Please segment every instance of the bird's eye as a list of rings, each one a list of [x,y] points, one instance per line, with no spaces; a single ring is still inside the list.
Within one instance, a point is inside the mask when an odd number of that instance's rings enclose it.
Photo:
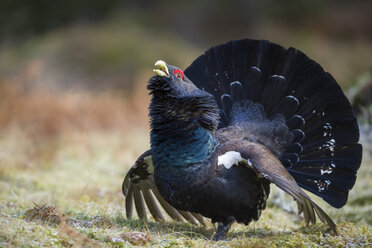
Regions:
[[[174,74],[177,78],[181,78],[183,81],[184,76],[183,72],[180,70],[178,69],[173,72]]]

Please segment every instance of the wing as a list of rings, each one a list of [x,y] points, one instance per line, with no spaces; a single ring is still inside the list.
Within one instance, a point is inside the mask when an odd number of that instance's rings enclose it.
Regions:
[[[303,191],[282,164],[278,158],[262,145],[244,140],[238,140],[225,143],[221,147],[220,155],[230,151],[235,151],[240,153],[242,159],[246,160],[248,166],[252,166],[255,171],[287,193],[292,196],[297,203],[299,214],[304,213],[304,218],[307,225],[316,223],[316,214],[321,221],[326,223],[333,232],[337,234],[336,226],[332,219]]]
[[[122,191],[125,197],[125,202],[126,214],[128,219],[132,218],[133,208],[133,200],[139,218],[147,219],[146,206],[156,221],[166,221],[157,203],[158,202],[169,216],[176,221],[182,221],[186,220],[192,224],[199,225],[206,225],[205,219],[201,215],[194,213],[177,209],[173,207],[167,202],[164,199],[160,194],[155,184],[154,177],[154,167],[152,161],[152,157],[151,150],[148,150],[140,156],[131,168],[126,175],[122,185]]]

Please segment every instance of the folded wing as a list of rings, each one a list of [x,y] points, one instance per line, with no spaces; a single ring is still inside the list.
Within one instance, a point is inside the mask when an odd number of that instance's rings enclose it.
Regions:
[[[297,203],[299,214],[304,213],[305,222],[308,226],[309,223],[316,224],[316,214],[321,221],[326,223],[333,232],[337,234],[336,226],[332,219],[300,188],[294,178],[293,178],[282,164],[279,159],[266,148],[259,144],[242,140],[237,141],[226,142],[221,149],[226,152],[232,150],[240,153],[242,158],[247,161],[247,166],[253,166],[253,169],[260,175],[261,175],[287,193],[292,196]]]
[[[173,219],[177,221],[187,221],[192,224],[199,225],[206,225],[205,219],[201,215],[194,213],[177,209],[172,206],[163,199],[158,190],[155,184],[153,173],[154,171],[152,160],[151,150],[148,150],[140,156],[128,172],[122,184],[122,191],[125,197],[125,205],[127,218],[130,219],[133,213],[133,202],[139,218],[143,219],[147,219],[146,206],[154,219],[158,221],[165,221],[165,218],[158,204],[158,202],[168,215]]]

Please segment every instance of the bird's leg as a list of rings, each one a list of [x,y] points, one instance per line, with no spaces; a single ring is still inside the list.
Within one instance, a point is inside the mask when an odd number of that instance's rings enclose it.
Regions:
[[[222,222],[218,222],[218,225],[216,233],[213,235],[213,239],[214,241],[218,241],[225,237],[224,236],[229,230],[231,226],[231,224],[236,220],[233,218],[229,218],[227,222],[226,223]]]
[[[232,224],[228,224],[226,225],[221,222],[219,222],[218,225],[216,233],[213,236],[213,241],[217,241],[221,240],[228,231],[230,229],[231,225]]]

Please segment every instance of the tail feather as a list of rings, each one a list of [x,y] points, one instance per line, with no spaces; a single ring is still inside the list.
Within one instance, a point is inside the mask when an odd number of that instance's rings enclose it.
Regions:
[[[327,122],[320,126],[315,127],[305,131],[305,138],[303,142],[305,154],[314,151],[314,150],[331,151],[337,147],[341,147],[347,145],[355,143],[358,141],[357,135],[353,135],[350,131],[354,132],[358,131],[358,127],[354,121],[343,123],[344,124],[339,123],[336,125],[331,122]]]
[[[242,92],[242,86],[240,82],[239,81],[235,81],[230,84],[231,94],[233,101],[238,102],[240,102],[243,97],[242,94],[243,90]]]
[[[280,73],[276,71],[272,71],[272,64],[280,64],[280,59],[283,55],[285,51],[284,47],[276,46],[272,43],[266,40],[260,40],[262,41],[258,41],[257,47],[255,52],[256,56],[255,61],[252,61],[256,67],[260,68],[263,73],[263,75],[265,79],[274,74],[280,74]],[[275,50],[275,52],[272,51]]]
[[[234,101],[248,100],[260,103],[265,111],[264,116],[276,123],[274,119],[281,114],[285,119],[287,130],[280,125],[273,128],[273,139],[281,139],[285,141],[279,144],[285,144],[280,159],[298,183],[302,187],[316,194],[333,206],[340,207],[346,203],[348,192],[354,184],[356,172],[360,165],[362,153],[361,147],[358,143],[359,137],[359,130],[349,102],[343,93],[340,87],[330,74],[324,71],[320,65],[310,59],[300,51],[293,48],[285,49],[280,46],[267,41],[247,40],[229,42],[210,49],[203,55],[198,58],[185,70],[185,74],[200,88],[205,90],[214,95],[221,110],[219,128],[227,126],[238,118],[231,117]],[[329,172],[328,166],[333,167],[332,172]],[[238,120],[248,120],[242,117]]]
[[[310,175],[313,182],[317,181],[318,182],[323,182],[325,187],[331,187],[342,191],[346,187],[352,185],[355,181],[355,177],[351,176],[350,172],[348,170],[338,169],[335,173],[331,173],[333,168],[332,166],[326,166],[324,164],[320,165],[314,165],[310,168],[307,166],[302,168],[302,170],[297,170],[287,169],[294,174],[300,176],[306,176],[307,181]],[[319,185],[318,191],[322,192],[326,188],[322,189]],[[331,186],[328,185],[327,180],[333,183]],[[341,178],[345,176],[347,178]],[[295,167],[300,167],[299,165]],[[321,173],[318,172],[321,171]]]
[[[298,99],[293,96],[289,95],[281,99],[281,100],[277,106],[277,107],[270,108],[273,109],[273,113],[280,113],[284,115],[287,118],[294,116],[295,113],[299,105],[299,103]],[[301,116],[299,117],[303,119]]]
[[[291,48],[288,49],[286,54],[285,55],[282,60],[282,66],[280,70],[281,74],[282,75],[288,80],[290,81],[292,79],[293,73],[293,69],[295,66],[296,65],[297,51],[296,49],[291,47]]]
[[[344,190],[338,190],[338,189],[334,187],[330,187],[328,181],[320,180],[319,181],[315,179],[313,180],[307,180],[307,175],[302,175],[294,174],[294,173],[290,171],[291,175],[295,175],[298,179],[303,179],[298,181],[296,180],[299,186],[311,192],[312,193],[321,197],[327,202],[334,207],[339,208],[340,208],[346,204],[348,197],[348,192]]]
[[[290,163],[291,164],[297,163],[299,161],[299,157],[297,153],[282,153],[280,156],[280,160],[283,161],[283,160]]]
[[[218,128],[224,127],[228,125],[229,123],[229,117],[227,116],[229,116],[222,108],[220,111],[220,120]]]
[[[293,136],[293,140],[291,141],[295,142],[302,143],[305,137],[305,133],[300,129],[295,129],[290,132],[295,136]]]
[[[258,67],[252,66],[247,73],[246,78],[247,79],[243,81],[244,88],[244,92],[246,92],[247,99],[249,99],[253,101],[258,101],[262,91],[263,91],[263,85],[261,82],[263,76],[261,71]]]
[[[270,110],[274,109],[283,97],[285,93],[286,80],[283,76],[277,75],[271,75],[273,76],[269,77],[265,85],[265,87],[262,94],[262,97],[261,101],[260,101],[266,110]],[[271,116],[271,112],[268,112],[268,115]]]
[[[288,119],[286,120],[286,124],[290,130],[292,130],[300,128],[305,124],[305,121],[303,117],[299,115],[296,114],[294,115]]]
[[[335,168],[335,170],[340,169],[347,169],[351,173],[355,174],[358,169],[359,169],[361,161],[360,156],[359,158],[352,155],[362,152],[362,148],[360,144],[355,144],[347,146],[337,146],[332,150],[326,149],[328,150],[314,150],[311,152],[306,153],[301,156],[301,161],[297,164],[292,167],[302,166],[300,165],[307,166],[311,166],[315,165],[317,160],[320,163],[325,163],[325,162]],[[320,169],[317,173],[321,173]]]
[[[286,152],[291,153],[301,154],[303,151],[303,146],[299,143],[294,143],[290,144],[290,145],[286,147]]]
[[[229,116],[233,105],[233,101],[232,97],[228,94],[223,94],[221,97],[221,99],[222,107],[227,116]]]

